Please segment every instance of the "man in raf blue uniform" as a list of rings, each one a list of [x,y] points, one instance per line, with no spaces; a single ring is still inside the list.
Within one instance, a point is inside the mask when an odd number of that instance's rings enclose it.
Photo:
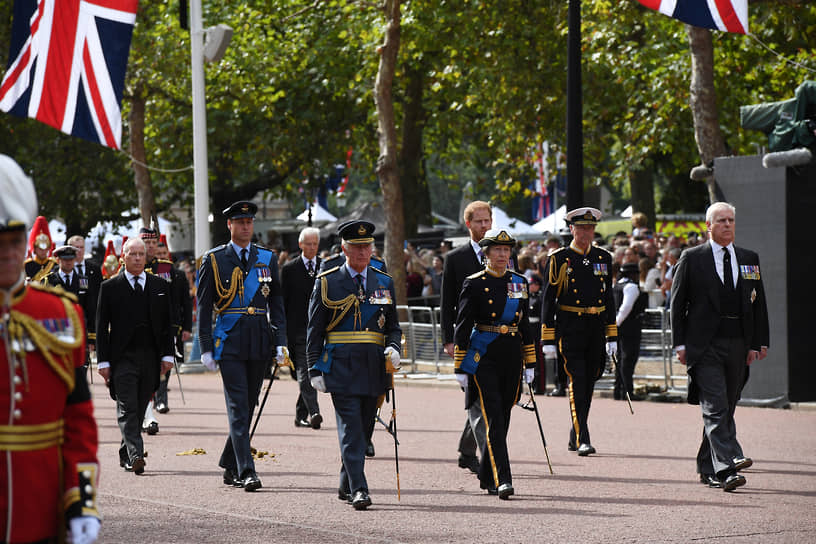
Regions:
[[[612,279],[612,258],[609,252],[592,245],[596,226],[602,215],[599,209],[583,207],[567,212],[566,217],[573,239],[569,246],[551,252],[544,267],[545,278],[542,296],[541,323],[542,350],[547,357],[556,358],[556,345],[568,378],[568,393],[572,421],[568,449],[577,452],[579,456],[586,456],[596,452],[590,441],[588,418],[595,382],[602,376],[607,354],[617,353],[617,331]]]
[[[285,319],[276,253],[251,243],[257,206],[253,202],[240,201],[223,210],[231,236],[231,241],[208,252],[202,260],[197,291],[199,336],[203,364],[210,370],[216,370],[216,362],[220,365],[229,422],[229,436],[219,462],[224,471],[223,483],[255,492],[262,484],[256,473],[250,446],[249,427],[265,372],[272,354],[276,351],[278,364],[283,364],[287,357]],[[214,329],[212,322],[213,312],[216,316]]]
[[[330,393],[335,410],[342,463],[338,496],[358,510],[366,509],[371,503],[364,471],[368,427],[375,417],[377,400],[392,384],[388,374],[399,368],[401,332],[394,297],[394,287],[392,277],[370,265],[374,225],[365,221],[350,221],[339,226],[346,262],[318,276],[310,301],[307,337],[307,355],[312,386],[318,391]]]

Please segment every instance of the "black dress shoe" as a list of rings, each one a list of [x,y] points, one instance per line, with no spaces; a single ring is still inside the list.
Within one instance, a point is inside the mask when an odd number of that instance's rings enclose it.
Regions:
[[[570,442],[569,444],[568,442],[568,451],[577,451],[577,448],[574,443]]]
[[[751,458],[743,457],[737,457],[733,459],[733,461],[735,466],[735,470],[738,471],[746,469],[752,466],[753,462]]]
[[[559,386],[548,393],[547,392],[547,396],[559,397],[563,397],[566,396],[566,390]]]
[[[370,497],[366,491],[360,490],[353,493],[352,504],[355,510],[364,510],[372,504]]]
[[[156,408],[157,412],[164,414],[169,412],[169,408],[167,404],[165,403],[157,403]]]
[[[475,456],[466,456],[460,454],[458,461],[458,466],[461,468],[465,468],[470,470],[473,474],[478,474],[479,470],[479,459]]]
[[[154,435],[158,433],[159,431],[159,427],[157,422],[154,421],[150,423],[145,427],[142,429],[149,435]]]
[[[294,421],[294,425],[297,427],[311,427],[311,425],[308,420],[296,418]]]
[[[738,487],[745,485],[747,481],[745,477],[739,474],[731,474],[725,478],[722,482],[722,489],[725,491],[732,491]]]
[[[514,490],[511,484],[505,483],[500,485],[497,489],[497,493],[500,499],[504,500],[508,500],[510,496],[514,494]]]
[[[143,474],[145,469],[145,463],[144,459],[140,457],[136,457],[132,462],[125,463],[124,467],[125,471],[132,472],[137,475]]]
[[[375,455],[375,450],[373,444],[373,442],[369,441],[365,452],[365,456],[368,457],[374,457]]]
[[[261,481],[257,475],[254,470],[245,471],[244,476],[241,480],[241,484],[245,491],[249,492],[253,492],[262,487]]]
[[[314,430],[320,429],[322,421],[323,421],[322,415],[319,413],[315,413],[317,414],[312,414],[311,419],[310,425]]]
[[[225,469],[223,475],[223,483],[226,485],[236,487],[241,487],[242,483],[235,472],[231,469]]]
[[[713,474],[700,474],[700,482],[709,487],[714,488],[722,488],[722,482]]]
[[[347,502],[348,504],[352,504],[352,494],[342,489],[338,489],[338,498],[339,500]]]
[[[584,443],[579,446],[577,451],[579,456],[587,456],[596,453],[595,448],[588,443]]]

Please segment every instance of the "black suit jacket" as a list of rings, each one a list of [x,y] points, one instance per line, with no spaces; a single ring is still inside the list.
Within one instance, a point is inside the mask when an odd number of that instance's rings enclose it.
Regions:
[[[690,368],[701,356],[717,332],[720,319],[720,287],[722,283],[716,271],[713,252],[709,242],[684,251],[674,270],[671,297],[671,317],[673,346],[685,346],[687,363]],[[735,246],[738,269],[737,287],[740,303],[740,315],[742,319],[743,337],[747,349],[760,351],[761,347],[769,345],[769,327],[766,300],[759,265],[759,257],[755,252]],[[741,269],[745,265],[757,267],[749,270]]]
[[[87,316],[89,323],[89,334],[89,340],[93,341],[95,338],[95,317],[100,287],[103,280],[102,271],[99,265],[92,261],[86,259],[82,263],[82,274],[88,279],[88,294],[87,292],[88,306]],[[74,271],[79,271],[79,265],[75,265]]]
[[[99,362],[108,361],[111,366],[111,376],[115,375],[117,365],[132,336],[134,324],[128,302],[133,288],[127,278],[123,272],[101,283],[96,316],[97,336],[97,358]],[[173,335],[171,324],[169,283],[155,275],[147,274],[144,289],[149,298],[149,306],[152,343],[158,358],[152,363],[155,367],[155,381],[154,388],[158,387],[162,356],[174,356]]]
[[[454,342],[454,327],[458,310],[457,305],[464,281],[468,276],[485,268],[479,261],[469,240],[466,243],[448,252],[445,256],[442,284],[440,306],[443,341],[446,344]]]
[[[303,262],[303,258],[299,255],[286,263],[281,269],[281,282],[283,294],[283,303],[285,308],[288,340],[291,344],[298,340],[305,341],[308,321],[308,309],[310,297],[315,281],[315,276],[321,265],[321,258],[315,257],[316,264],[313,276],[309,276],[307,269]]]
[[[62,287],[66,291],[74,294],[77,298],[79,304],[83,310],[87,335],[95,337],[95,314],[96,308],[92,304],[90,296],[90,287],[88,284],[87,278],[83,276],[84,282],[80,280],[79,274],[74,270],[70,284],[65,284],[62,279],[62,272],[57,268],[46,277],[46,281],[49,285]]]

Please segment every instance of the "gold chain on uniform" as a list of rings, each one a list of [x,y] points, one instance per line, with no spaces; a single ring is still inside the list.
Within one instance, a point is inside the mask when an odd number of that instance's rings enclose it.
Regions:
[[[241,303],[243,306],[244,290],[243,271],[238,267],[234,267],[231,279],[231,284],[229,289],[224,289],[220,279],[218,267],[215,257],[211,255],[211,262],[214,278],[214,283],[218,300],[214,303],[214,307],[216,314],[220,314],[225,309],[230,306],[237,292],[239,294]]]
[[[556,260],[554,254],[550,258],[549,281],[550,285],[557,286],[556,298],[559,296],[563,289],[567,285],[568,279],[568,263],[564,262],[561,266],[557,274],[555,272],[555,262]]]
[[[18,347],[15,353],[23,365],[24,372],[26,371],[25,362],[25,346],[23,340],[24,334],[28,337],[61,380],[65,383],[69,391],[73,391],[75,383],[75,377],[72,351],[82,345],[83,333],[79,316],[71,301],[66,298],[61,298],[66,314],[71,324],[74,335],[73,341],[63,341],[55,334],[50,332],[38,321],[32,317],[16,310],[10,310],[9,329],[9,337],[12,342],[16,341]]]
[[[362,325],[360,309],[360,303],[357,295],[353,293],[338,301],[333,301],[328,298],[328,283],[326,277],[321,277],[321,294],[323,304],[329,309],[334,311],[331,321],[325,330],[331,331],[343,318],[353,306],[354,308],[354,328],[356,328],[359,320],[361,327]]]

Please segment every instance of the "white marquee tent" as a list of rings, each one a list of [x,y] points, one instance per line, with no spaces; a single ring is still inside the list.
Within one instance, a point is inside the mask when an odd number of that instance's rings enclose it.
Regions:
[[[566,227],[565,219],[566,213],[566,206],[564,204],[554,212],[536,223],[531,227],[540,233],[549,232],[555,234],[561,229]]]

